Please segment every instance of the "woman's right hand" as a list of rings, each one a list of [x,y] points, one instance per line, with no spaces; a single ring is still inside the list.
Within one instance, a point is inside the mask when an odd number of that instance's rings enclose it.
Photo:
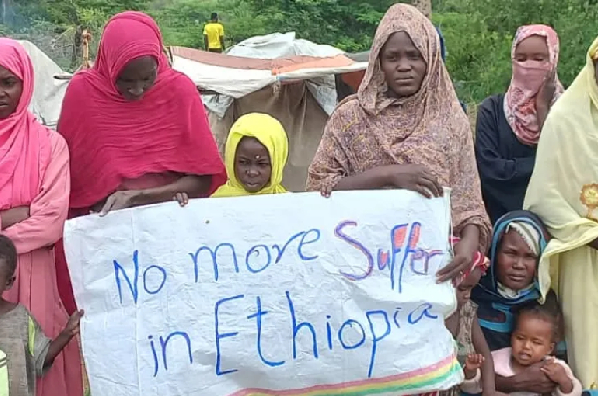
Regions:
[[[417,192],[427,198],[438,197],[443,196],[443,189],[438,182],[436,177],[425,167],[421,165],[406,164],[408,165],[393,165],[382,167],[380,171],[384,172],[389,185],[395,188],[408,190]]]

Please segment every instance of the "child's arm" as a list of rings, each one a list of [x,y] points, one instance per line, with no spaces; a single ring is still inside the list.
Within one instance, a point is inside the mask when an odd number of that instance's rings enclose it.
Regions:
[[[83,315],[83,311],[76,311],[70,318],[65,328],[59,335],[57,338],[51,341],[44,361],[44,370],[50,367],[55,359],[58,355],[66,346],[70,342],[73,337],[79,333],[79,328],[80,320]]]
[[[541,370],[558,385],[552,393],[553,396],[578,396],[582,394],[582,386],[579,380],[575,378],[571,370],[567,364],[558,359],[550,358]]]
[[[489,347],[479,324],[478,320],[473,320],[472,335],[473,344],[476,352],[484,357],[483,363],[481,369],[482,391],[482,396],[494,395],[496,391],[495,386],[495,372],[493,360]]]
[[[467,360],[463,369],[464,374],[465,378],[460,387],[462,391],[471,394],[481,394],[481,367],[484,359],[482,355],[478,354],[472,354],[467,356]]]

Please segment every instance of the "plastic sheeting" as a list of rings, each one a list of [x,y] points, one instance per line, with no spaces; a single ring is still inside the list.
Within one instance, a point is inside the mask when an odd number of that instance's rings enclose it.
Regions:
[[[230,48],[226,53],[230,55],[258,59],[273,59],[301,55],[306,55],[320,57],[331,57],[345,53],[334,47],[316,44],[302,39],[297,39],[294,32],[284,34],[278,33],[250,38]],[[218,89],[210,88],[221,94],[203,94],[202,97],[205,104],[208,109],[222,118],[233,102],[234,98],[240,98],[238,92],[253,85],[257,88],[247,94],[258,90],[276,82],[280,79],[287,79],[284,74],[277,77],[268,72],[269,76],[259,84],[257,80],[245,77],[248,70],[225,69],[227,81],[232,81]],[[337,103],[337,95],[335,87],[334,71],[330,71],[328,76],[320,76],[307,80],[309,90],[326,113],[331,115]],[[197,71],[194,71],[194,75],[201,74],[201,69],[208,72],[207,66],[197,66]],[[177,59],[173,62],[175,68],[181,67],[185,64]],[[186,70],[178,69],[187,74],[194,79]],[[234,90],[237,96],[227,92]],[[359,68],[364,68],[364,65],[358,65]]]
[[[62,101],[68,85],[68,80],[61,80],[53,78],[56,75],[61,75],[65,74],[61,68],[54,62],[41,50],[32,43],[28,41],[20,41],[32,60],[34,71],[34,91],[32,101],[29,107],[30,111],[45,125],[55,129],[58,122],[62,105]]]

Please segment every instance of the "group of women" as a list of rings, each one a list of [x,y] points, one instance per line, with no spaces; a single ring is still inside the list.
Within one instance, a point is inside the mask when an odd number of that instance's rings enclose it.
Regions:
[[[550,27],[536,25],[520,28],[513,44],[513,78],[506,94],[486,99],[479,110],[475,145],[468,120],[458,100],[441,56],[439,37],[430,21],[410,5],[399,4],[392,6],[382,20],[374,38],[367,72],[357,94],[345,99],[332,114],[309,172],[307,190],[319,190],[326,196],[338,190],[398,188],[417,191],[427,196],[441,196],[443,186],[450,186],[454,233],[459,239],[452,262],[438,274],[441,281],[457,278],[470,268],[477,251],[486,254],[502,227],[492,232],[490,217],[494,222],[507,213],[525,207],[538,215],[553,237],[546,246],[536,245],[539,264],[534,284],[514,295],[499,289],[494,277],[494,245],[492,244],[492,267],[482,282],[481,310],[531,299],[543,300],[550,287],[558,294],[567,322],[566,338],[570,365],[586,389],[597,387],[597,40],[585,58],[585,68],[565,93],[557,77],[558,37]],[[27,110],[33,89],[33,65],[21,45],[9,39],[0,39],[0,231],[15,242],[19,255],[16,284],[6,297],[27,307],[49,337],[56,337],[70,314],[76,309],[60,239],[66,218],[167,201],[182,195],[194,198],[208,197],[238,172],[226,170],[210,130],[204,108],[193,82],[170,67],[163,52],[161,34],[155,22],[144,13],[128,12],[114,16],[105,27],[94,68],[75,74],[68,87],[56,133],[40,125]],[[82,392],[80,353],[76,342],[71,344],[37,386],[37,396],[80,396]],[[497,384],[502,392],[535,391],[548,383],[543,371],[534,368]],[[279,186],[282,166],[273,166],[270,184]],[[487,329],[502,333],[505,327],[492,323]],[[239,184],[228,182],[224,189],[236,189]]]

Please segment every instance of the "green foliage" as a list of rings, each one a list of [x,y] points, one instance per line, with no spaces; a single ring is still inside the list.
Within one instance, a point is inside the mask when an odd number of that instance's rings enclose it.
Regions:
[[[527,24],[540,23],[553,26],[561,40],[561,51],[558,71],[561,81],[567,86],[571,83],[585,63],[585,52],[598,33],[597,26],[598,10],[597,1],[583,0],[503,0],[434,0],[433,5],[434,13],[433,20],[442,30],[448,50],[447,67],[457,85],[458,94],[464,100],[477,103],[490,94],[504,91],[510,82],[511,70],[510,55],[513,36],[519,26]]]
[[[103,25],[112,14],[128,9],[143,10],[155,17],[161,27],[166,45],[178,45],[198,48],[202,46],[202,30],[211,13],[218,12],[225,26],[227,44],[231,45],[250,37],[269,33],[295,31],[299,37],[321,44],[329,44],[349,52],[368,51],[377,25],[388,7],[399,1],[395,0],[20,0],[11,2],[15,10],[11,23],[1,26],[1,32],[20,31],[25,25],[30,29],[51,24],[58,33],[83,27],[91,29],[94,39],[98,39]],[[597,33],[598,1],[594,0],[433,0],[433,22],[441,28],[446,42],[448,70],[455,81],[459,95],[464,101],[477,102],[489,95],[505,90],[511,75],[510,53],[512,38],[518,26],[533,23],[551,24],[557,31],[562,41],[559,74],[563,84],[569,85],[582,67],[585,51]]]

